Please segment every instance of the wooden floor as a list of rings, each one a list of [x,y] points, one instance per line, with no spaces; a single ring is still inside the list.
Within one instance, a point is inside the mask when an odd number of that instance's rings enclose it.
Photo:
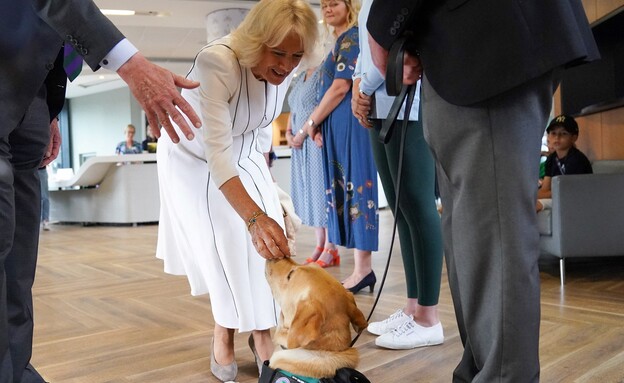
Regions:
[[[209,372],[210,342],[213,324],[208,296],[191,297],[186,278],[163,274],[162,263],[154,257],[157,234],[157,225],[129,227],[53,225],[51,231],[42,233],[38,271],[34,292],[36,324],[33,363],[44,377],[52,383],[157,382],[217,382]],[[541,372],[542,382],[624,382],[624,258],[606,259],[568,263],[566,289],[560,289],[557,263],[543,265],[542,279]],[[453,369],[458,362],[462,349],[456,326],[448,285],[444,270],[439,309],[445,333],[445,343],[439,346],[405,351],[382,350],[374,345],[375,336],[364,333],[356,345],[361,354],[360,370],[374,383],[412,382],[450,382]],[[371,320],[381,320],[405,303],[405,291],[400,253],[395,249],[382,298]],[[246,334],[236,334],[236,356],[239,366],[238,382],[257,382],[257,371],[252,354],[246,345]],[[387,210],[381,213],[380,251],[374,254],[374,268],[380,280],[386,261],[390,238],[391,216]],[[313,232],[303,227],[298,236],[298,260],[302,261],[313,249]],[[342,266],[327,269],[338,278],[344,277],[352,270],[352,256],[342,248]],[[359,307],[367,316],[375,296],[361,292],[356,297]]]

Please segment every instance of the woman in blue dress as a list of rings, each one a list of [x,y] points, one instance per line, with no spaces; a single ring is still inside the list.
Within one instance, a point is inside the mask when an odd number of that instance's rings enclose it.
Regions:
[[[320,67],[311,67],[301,73],[293,80],[288,98],[290,113],[286,135],[287,140],[291,148],[291,195],[296,213],[301,219],[303,224],[314,228],[317,242],[316,247],[311,256],[306,259],[306,263],[315,262],[324,251],[327,238],[326,232],[327,216],[325,209],[325,192],[323,172],[323,158],[322,149],[311,140],[306,139],[307,133],[298,127],[303,126],[312,111],[318,103],[318,91]],[[293,127],[298,128],[293,133]]]
[[[321,66],[320,94],[322,97],[316,109],[311,113],[307,123],[309,133],[318,144],[322,144],[328,221],[328,237],[331,244],[316,262],[323,266],[337,265],[340,261],[335,245],[354,248],[355,267],[351,275],[343,281],[344,287],[356,292],[367,286],[372,292],[376,280],[371,263],[371,253],[378,248],[377,172],[371,150],[368,132],[359,123],[352,113],[351,106],[351,91],[352,77],[359,51],[357,17],[360,6],[358,0],[322,0],[321,5],[323,17],[326,24],[333,27],[337,39],[336,44]],[[320,133],[317,127],[320,123]]]

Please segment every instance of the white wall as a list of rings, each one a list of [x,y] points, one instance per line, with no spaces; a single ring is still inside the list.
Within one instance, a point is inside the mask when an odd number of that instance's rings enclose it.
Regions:
[[[79,166],[79,154],[93,152],[97,155],[114,155],[117,144],[124,140],[124,128],[130,123],[136,126],[137,130],[135,140],[140,142],[144,139],[145,134],[141,120],[141,108],[131,94],[128,88],[126,87],[105,92],[86,96],[72,98],[69,102],[72,155],[72,162],[75,173]]]

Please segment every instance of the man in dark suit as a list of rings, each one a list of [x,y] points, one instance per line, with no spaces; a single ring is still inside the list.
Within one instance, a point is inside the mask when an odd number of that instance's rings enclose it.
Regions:
[[[183,112],[194,126],[200,126],[200,120],[175,87],[193,88],[198,85],[149,62],[136,50],[90,0],[32,0],[14,1],[0,0],[0,292],[0,383],[40,383],[44,381],[30,364],[33,330],[32,286],[34,281],[39,233],[40,193],[37,169],[53,160],[58,153],[58,144],[47,148],[50,141],[50,120],[58,114],[63,105],[66,77],[63,67],[63,45],[71,45],[94,71],[103,66],[116,71],[128,84],[130,89],[145,110],[151,126],[163,126],[176,143],[179,139],[173,129],[170,118],[179,123],[188,139],[193,139],[193,131],[184,121]]]
[[[598,53],[580,0],[421,0],[375,0],[367,23],[375,64],[385,72],[389,47],[402,35],[410,34],[419,52],[423,70],[422,98],[425,136],[436,159],[443,209],[442,222],[449,281],[464,352],[462,359],[454,372],[453,382],[539,382],[540,281],[537,261],[539,256],[538,235],[534,205],[539,166],[537,153],[552,104],[552,95],[558,84],[558,73],[565,67],[598,58]]]

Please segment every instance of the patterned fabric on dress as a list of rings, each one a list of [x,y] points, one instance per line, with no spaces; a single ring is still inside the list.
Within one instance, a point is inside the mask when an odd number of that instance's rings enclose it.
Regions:
[[[133,141],[132,147],[127,147],[126,142],[127,141],[122,141],[117,145],[116,150],[116,154],[138,154],[142,153],[142,144],[136,141]]]
[[[332,243],[350,248],[362,250],[377,251],[378,244],[377,172],[372,154],[368,131],[362,127],[352,113],[351,104],[351,91],[349,91],[340,103],[322,123],[325,187],[328,218],[328,231],[329,239]],[[337,41],[335,47],[322,64],[320,90],[320,95],[324,94],[336,78],[351,80],[359,51],[358,36],[358,28],[354,26],[341,35]]]
[[[322,149],[317,146],[312,139],[306,138],[301,149],[293,148],[291,152],[291,195],[297,215],[301,218],[303,224],[314,227],[327,227],[327,222],[324,179],[323,174],[323,158]],[[304,72],[294,79],[288,99],[291,112],[291,124],[294,135],[303,127],[312,112],[318,103],[319,66],[307,80]]]

